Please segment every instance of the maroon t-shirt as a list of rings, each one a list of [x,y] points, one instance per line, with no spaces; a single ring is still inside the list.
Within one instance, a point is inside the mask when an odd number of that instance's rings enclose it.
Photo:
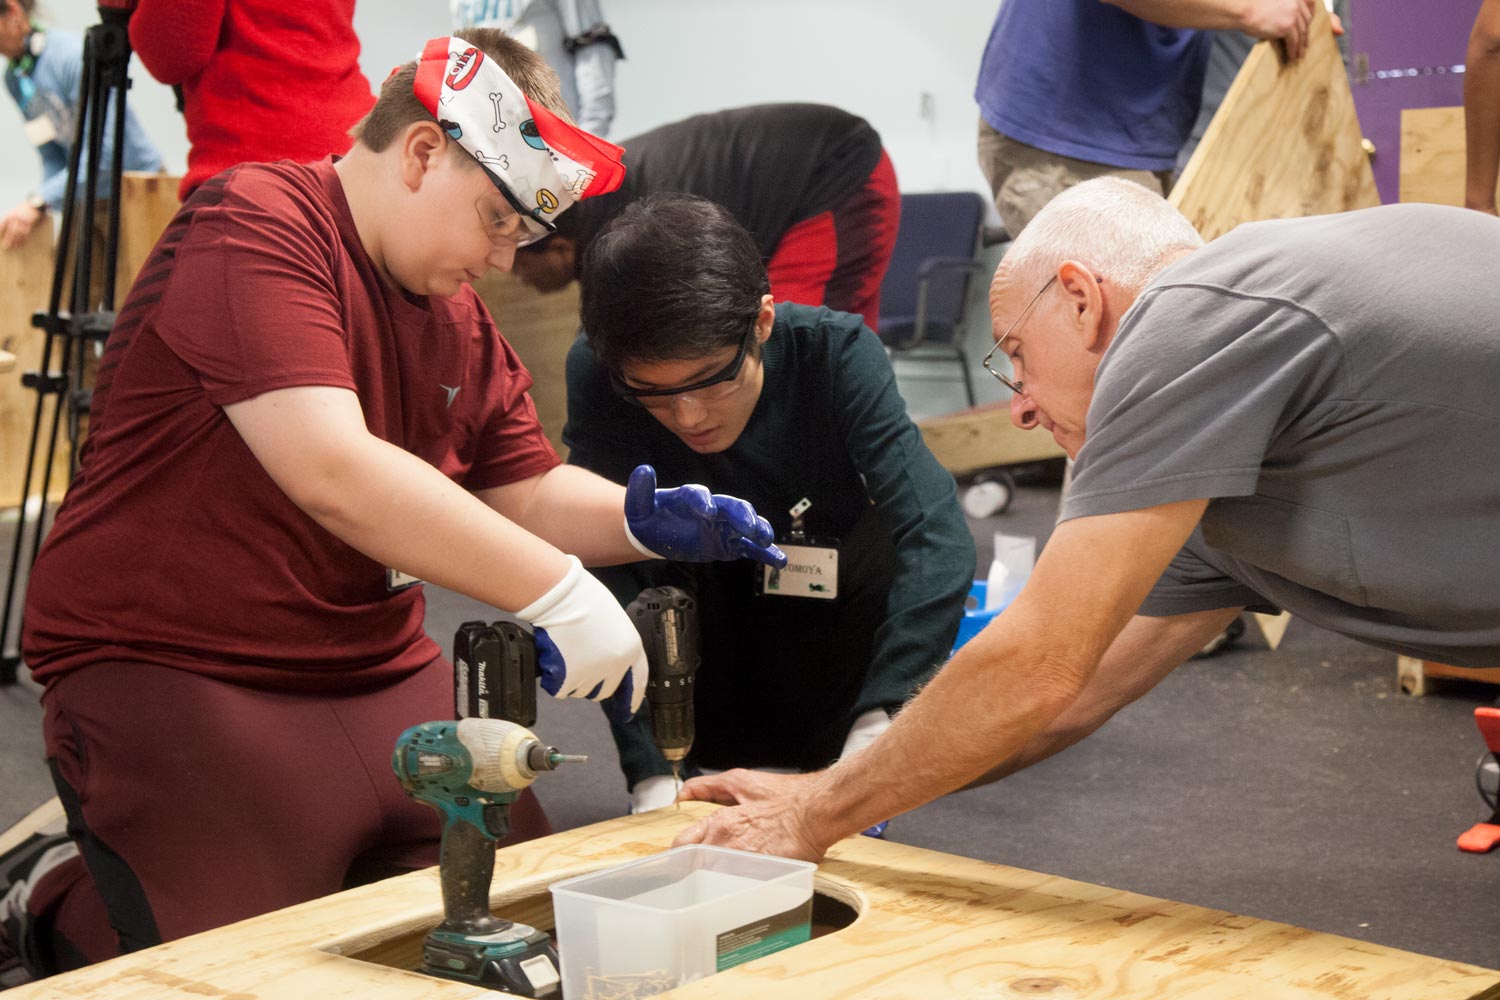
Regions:
[[[23,641],[26,661],[42,683],[90,663],[125,660],[150,662],[251,685],[313,691],[396,679],[431,661],[439,652],[424,634],[422,587],[391,591],[385,568],[342,542],[294,505],[265,473],[221,408],[275,389],[308,385],[344,387],[357,392],[371,433],[414,454],[471,491],[494,487],[543,473],[560,462],[541,430],[528,394],[531,378],[470,288],[451,298],[413,296],[385,284],[363,248],[331,160],[310,164],[248,164],[216,176],[197,190],[167,228],[122,306],[99,367],[90,430],[80,470],[30,576]]]

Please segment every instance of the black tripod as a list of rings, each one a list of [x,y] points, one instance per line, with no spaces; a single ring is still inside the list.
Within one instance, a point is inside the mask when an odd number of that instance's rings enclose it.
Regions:
[[[130,47],[127,26],[137,0],[103,0],[99,5],[101,22],[86,31],[74,141],[70,153],[60,235],[47,311],[34,314],[32,324],[46,332],[39,370],[22,375],[22,383],[37,393],[0,628],[0,685],[15,684],[21,657],[11,646],[12,612],[22,586],[22,553],[30,520],[33,475],[40,456],[42,469],[28,567],[40,548],[47,520],[48,490],[55,461],[59,431],[66,421],[70,460],[69,481],[76,470],[83,418],[88,412],[92,391],[84,375],[88,344],[103,344],[113,325],[120,217],[119,198],[123,158]],[[93,221],[104,147],[105,119],[112,105],[113,125],[107,229],[103,249],[103,285],[97,309],[92,307],[90,288],[96,249]],[[68,310],[62,311],[62,301],[70,250],[74,254]],[[50,428],[44,442],[41,431],[47,400],[53,400]],[[81,199],[78,194],[81,158],[86,143],[88,154]],[[59,368],[53,369],[54,351],[60,358]],[[15,642],[19,647],[19,622]]]

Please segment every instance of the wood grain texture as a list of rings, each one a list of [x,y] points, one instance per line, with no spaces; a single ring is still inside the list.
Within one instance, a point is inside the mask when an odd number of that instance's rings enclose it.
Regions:
[[[1208,241],[1247,221],[1315,215],[1375,206],[1380,203],[1371,167],[1361,145],[1362,136],[1344,66],[1331,32],[1327,12],[1319,4],[1306,55],[1295,63],[1287,63],[1276,43],[1260,42],[1250,53],[1169,198]]]
[[[20,248],[0,255],[0,349],[15,354],[14,375],[0,379],[0,507],[13,506],[19,499],[36,401],[35,392],[20,385],[19,374],[39,370],[46,337],[29,322],[33,312],[46,309],[51,288],[55,242],[51,226],[38,226]],[[117,259],[115,308],[122,304],[131,282],[178,206],[176,187],[179,179],[165,175],[128,172],[122,176],[120,245]],[[52,497],[59,498],[67,483],[68,450],[61,434],[51,487]],[[103,242],[108,223],[102,210],[95,216],[96,292],[102,292]],[[52,401],[48,401],[43,417],[43,432],[51,427]],[[54,371],[61,367],[60,350],[54,350],[51,365]],[[33,483],[34,489],[41,474],[38,466]]]
[[[1046,431],[1023,431],[1010,422],[1008,402],[987,404],[951,414],[919,421],[917,425],[927,446],[945,469],[957,475],[1003,465],[1062,457],[1065,453]]]
[[[181,177],[158,173],[124,172],[121,183],[121,219],[120,242],[117,260],[117,284],[116,307],[122,304],[134,277],[138,274],[158,239],[181,205],[177,193]]]
[[[566,357],[579,327],[579,285],[574,281],[555,293],[542,294],[532,289],[510,273],[493,271],[473,286],[491,313],[500,332],[516,351],[532,376],[531,396],[544,431],[559,453],[563,453],[561,434],[566,418]]]
[[[1404,109],[1401,118],[1399,180],[1399,201],[1404,202],[1421,202],[1462,207],[1465,202],[1466,174],[1466,136],[1463,106]]]
[[[856,836],[837,846],[818,871],[817,888],[860,911],[850,927],[662,995],[671,998],[754,998],[928,1000],[936,998],[1090,1000],[1166,1000],[1189,997],[1211,1000],[1470,1000],[1500,983],[1500,973],[1246,917]],[[430,869],[325,898],[17,989],[7,1000],[226,1000],[492,998],[500,994],[426,977],[384,964],[411,965],[421,936],[440,918],[437,872]],[[666,810],[608,821],[500,851],[492,897],[496,912],[550,926],[544,887],[555,880],[662,851],[677,830],[714,806],[687,803],[681,811]]]
[[[0,328],[0,349],[14,356],[14,366],[0,378],[0,507],[14,507],[20,498],[37,397],[34,391],[21,385],[22,373],[39,370],[46,337],[30,324],[33,311],[45,309],[52,279],[53,237],[51,226],[35,226],[25,243],[10,251],[0,251]],[[53,488],[59,495],[66,482],[66,454],[58,459],[59,468],[53,478]],[[51,403],[43,413],[43,430],[50,426]],[[40,468],[34,474],[34,484],[40,479]],[[55,368],[59,361],[55,354],[52,363]]]

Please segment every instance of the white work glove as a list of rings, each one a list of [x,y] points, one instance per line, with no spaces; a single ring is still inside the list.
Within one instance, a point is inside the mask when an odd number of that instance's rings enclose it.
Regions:
[[[542,688],[555,697],[582,697],[600,702],[617,692],[609,710],[622,721],[639,710],[646,690],[647,662],[641,639],[633,623],[606,587],[584,569],[576,557],[569,555],[569,569],[562,579],[538,600],[514,614],[533,625]]]
[[[670,806],[675,803],[681,783],[671,775],[655,775],[637,782],[630,790],[631,813],[636,814]]]
[[[873,743],[880,735],[890,728],[892,721],[885,709],[875,708],[864,713],[856,719],[847,736],[839,759],[846,759]]]

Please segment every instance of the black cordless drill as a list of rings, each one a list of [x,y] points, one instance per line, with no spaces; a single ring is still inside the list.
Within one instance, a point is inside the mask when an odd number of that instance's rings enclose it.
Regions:
[[[656,587],[643,590],[626,610],[640,633],[648,662],[648,681],[646,697],[651,707],[651,724],[654,742],[672,766],[674,777],[680,780],[681,763],[690,751],[694,738],[694,678],[700,662],[697,604],[685,591],[675,587]]]

